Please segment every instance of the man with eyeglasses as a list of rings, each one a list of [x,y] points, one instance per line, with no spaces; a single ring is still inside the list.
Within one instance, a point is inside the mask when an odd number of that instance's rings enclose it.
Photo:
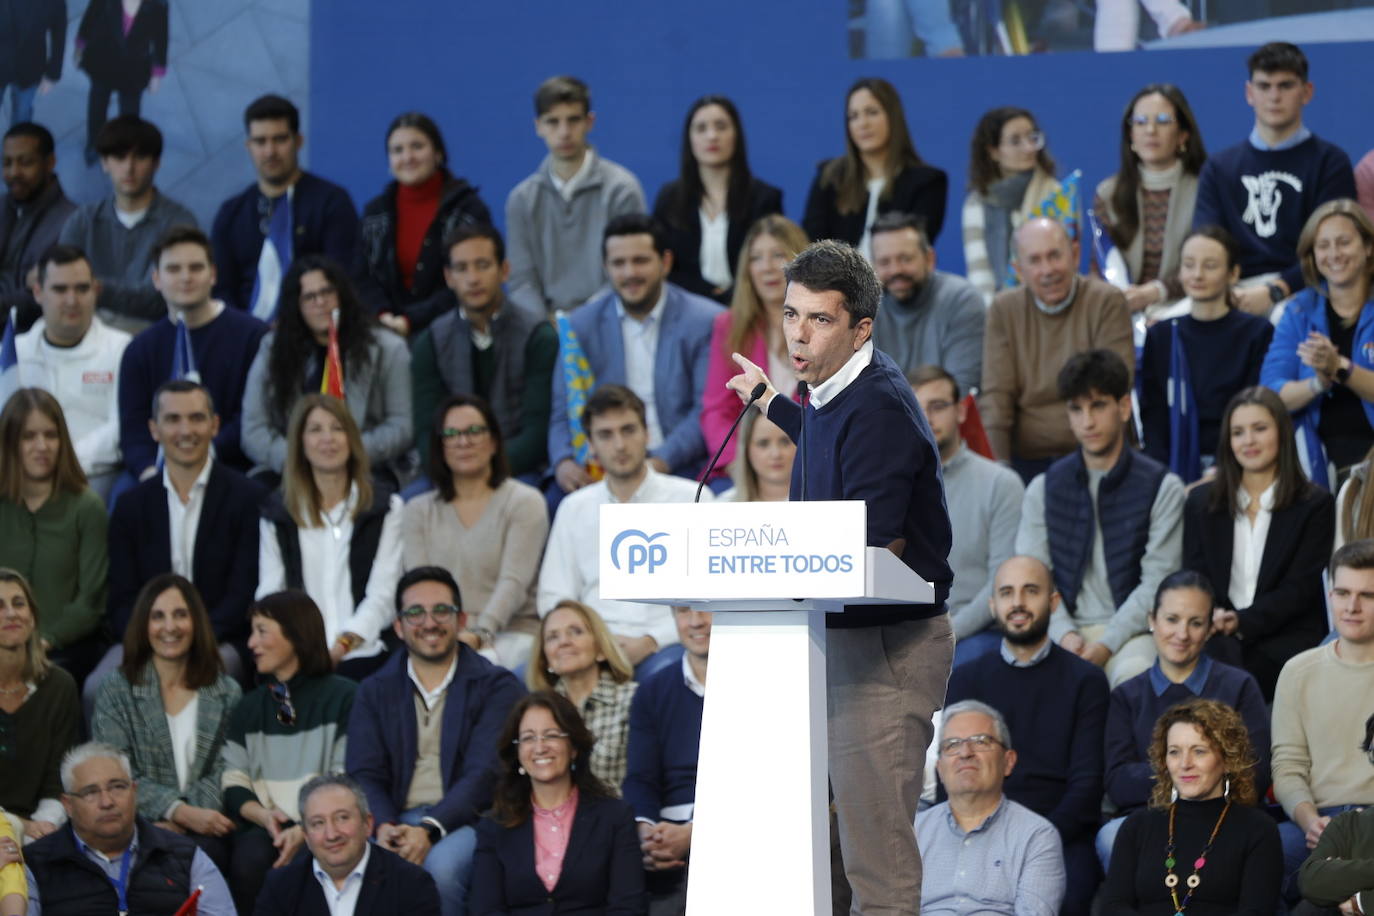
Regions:
[[[383,668],[360,684],[351,712],[346,768],[362,787],[376,822],[376,843],[429,872],[437,883],[443,916],[462,916],[476,844],[475,825],[480,813],[490,807],[497,764],[497,744],[507,714],[526,691],[511,672],[492,664],[459,639],[466,625],[459,586],[447,570],[433,566],[411,569],[397,584],[395,633],[405,643],[406,653],[396,652]]]
[[[493,226],[465,224],[454,229],[444,241],[447,259],[443,274],[447,288],[406,312],[416,337],[412,350],[411,369],[416,446],[422,456],[427,454],[436,409],[449,395],[475,394],[487,399],[500,422],[507,457],[513,476],[534,475],[547,464],[547,435],[550,413],[552,375],[558,351],[558,336],[544,315],[509,300],[502,289],[510,274],[503,238]]]
[[[203,916],[232,916],[236,912],[225,880],[208,856],[190,839],[153,825],[137,814],[137,790],[127,756],[110,745],[92,742],[70,749],[62,761],[63,805],[70,819],[70,829],[59,830],[25,847],[25,858],[36,879],[43,913],[49,916],[76,916],[88,913],[173,913],[199,888],[198,911]]]
[[[1109,698],[1107,679],[1102,669],[1053,642],[1049,637],[1050,617],[1061,601],[1048,568],[1037,558],[1017,555],[1003,562],[996,573],[990,606],[1003,637],[1000,648],[953,670],[947,689],[946,709],[961,701],[976,700],[1000,711],[1012,733],[1020,735],[1016,768],[1006,774],[1005,795],[1046,819],[1059,831],[1067,878],[1062,913],[1066,916],[1086,916],[1102,876],[1094,845],[1103,794],[1105,725]]]
[[[922,913],[931,916],[973,913],[1013,916],[1057,916],[1065,890],[1065,871],[1060,838],[1052,823],[1003,794],[1004,782],[1016,767],[1017,757],[1005,719],[997,710],[980,701],[968,700],[952,704],[944,710],[938,741],[937,771],[949,800],[919,813],[914,824],[923,862]]]

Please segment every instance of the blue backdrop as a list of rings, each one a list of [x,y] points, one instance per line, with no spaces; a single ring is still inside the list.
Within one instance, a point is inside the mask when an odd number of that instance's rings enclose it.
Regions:
[[[865,74],[886,77],[900,89],[920,155],[951,173],[951,200],[937,249],[941,266],[962,272],[959,218],[973,126],[984,109],[1011,103],[1035,111],[1062,172],[1082,168],[1087,192],[1116,168],[1122,107],[1137,88],[1149,82],[1177,82],[1194,106],[1208,149],[1220,149],[1245,137],[1253,121],[1242,95],[1248,49],[1228,48],[1107,54],[1073,53],[1015,58],[868,61],[848,59],[845,4],[765,0],[699,0],[678,5],[620,0],[470,2],[426,0],[316,0],[312,24],[310,168],[345,184],[360,207],[388,181],[383,133],[391,117],[407,108],[427,112],[442,125],[454,170],[476,184],[499,219],[507,192],[538,165],[546,150],[533,131],[532,92],[543,78],[563,71],[590,83],[597,122],[591,138],[602,152],[636,172],[651,204],[658,187],[677,172],[682,119],[691,100],[707,92],[730,95],[742,111],[754,172],[784,189],[786,213],[799,220],[817,161],[843,150],[843,96],[849,83]],[[1374,83],[1374,56],[1368,43],[1307,45],[1316,91],[1306,122],[1319,134],[1343,146],[1355,162],[1374,142],[1363,88]]]

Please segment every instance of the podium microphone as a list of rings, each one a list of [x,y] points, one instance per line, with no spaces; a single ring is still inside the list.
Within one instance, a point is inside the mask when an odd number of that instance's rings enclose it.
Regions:
[[[766,392],[767,388],[766,383],[760,382],[752,389],[748,400],[727,433],[717,451],[702,476],[694,498],[694,503],[699,502],[702,491],[707,481],[715,469],[726,445],[730,440],[747,412]]]
[[[798,450],[801,454],[801,490],[800,497],[801,501],[806,501],[808,484],[807,467],[807,454],[808,450],[805,445],[805,421],[808,390],[808,384],[804,381],[799,381],[797,385],[798,395],[802,409],[801,411]]]

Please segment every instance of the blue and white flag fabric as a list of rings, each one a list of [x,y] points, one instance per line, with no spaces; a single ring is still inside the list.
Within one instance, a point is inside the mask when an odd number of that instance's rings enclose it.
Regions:
[[[198,370],[188,328],[183,317],[178,313],[174,321],[175,335],[172,368],[170,379],[175,380],[185,379],[199,383],[201,379]]]
[[[1168,404],[1170,425],[1169,467],[1188,485],[1199,479],[1202,474],[1198,416],[1190,370],[1179,327],[1180,318],[1170,320],[1171,347],[1168,386]]]
[[[16,344],[16,310],[11,309],[0,338],[0,409],[20,387],[19,368]]]
[[[1124,290],[1132,285],[1129,268],[1124,257],[1114,244],[1098,218],[1094,208],[1090,207],[1085,211],[1095,262],[1104,280],[1116,287]]]
[[[270,202],[271,209],[257,267],[252,298],[251,312],[258,319],[271,325],[275,321],[282,279],[293,258],[292,230],[293,224],[293,187],[285,194]]]

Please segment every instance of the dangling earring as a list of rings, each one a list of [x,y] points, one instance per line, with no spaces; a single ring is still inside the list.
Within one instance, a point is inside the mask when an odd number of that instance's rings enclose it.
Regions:
[[[527,775],[526,769],[522,766],[517,768],[518,774],[522,776]]]
[[[1229,794],[1230,784],[1229,775],[1225,779],[1223,796],[1229,799]]]
[[[1171,804],[1176,803],[1179,797],[1178,787],[1174,786],[1171,791]]]

